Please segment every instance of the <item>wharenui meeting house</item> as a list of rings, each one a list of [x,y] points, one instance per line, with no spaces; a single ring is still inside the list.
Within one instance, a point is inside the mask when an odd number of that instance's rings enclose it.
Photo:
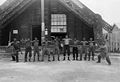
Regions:
[[[92,38],[97,41],[101,41],[102,39],[102,28],[107,29],[105,30],[109,31],[111,30],[111,26],[106,22],[104,21],[100,15],[95,13],[92,11],[78,0],[7,0],[0,8],[0,45],[7,45],[8,43],[8,41],[12,41],[14,39],[12,38],[22,39],[29,38],[32,40],[36,37],[38,38],[41,43],[41,37],[45,38],[44,37],[49,39],[51,36],[60,37],[64,38],[66,34],[67,35],[72,39],[77,38],[78,40],[82,40],[84,36],[87,39],[85,40],[89,40],[89,38]]]

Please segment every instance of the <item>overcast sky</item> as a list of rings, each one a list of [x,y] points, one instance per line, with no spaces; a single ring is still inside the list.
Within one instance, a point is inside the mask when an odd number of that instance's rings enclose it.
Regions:
[[[98,13],[103,16],[101,17],[108,22],[108,23],[112,25],[112,24],[116,23],[120,23],[120,0],[79,0],[93,11],[96,13]],[[4,3],[4,1],[7,1],[5,0],[0,0],[0,5]]]
[[[79,0],[93,11],[96,13],[98,13],[103,16],[101,17],[109,23],[109,24],[113,25],[115,23],[120,23],[120,0]]]
[[[4,3],[6,0],[0,0],[0,5]]]

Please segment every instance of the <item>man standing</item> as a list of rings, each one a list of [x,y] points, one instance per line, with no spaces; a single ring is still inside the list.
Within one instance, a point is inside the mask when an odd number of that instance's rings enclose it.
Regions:
[[[16,62],[19,62],[19,56],[20,47],[19,43],[20,45],[19,40],[18,42],[16,38],[14,38],[13,45],[15,52],[15,54],[14,52]]]
[[[73,47],[73,60],[78,60],[78,39],[77,41],[75,37],[73,44],[74,42]]]
[[[55,54],[59,55],[58,56],[58,61],[60,61],[60,51],[59,47],[60,43],[57,37],[55,40]]]
[[[39,41],[35,36],[35,40],[33,41],[34,49],[34,60],[33,61],[35,62],[36,53],[38,56],[38,62],[39,60]]]
[[[49,57],[47,46],[48,48],[48,40],[46,38],[45,42],[42,43],[42,60],[40,61],[44,61],[44,56],[47,55],[48,55],[48,61],[50,61],[50,55]]]
[[[98,59],[97,63],[101,63],[101,58],[103,58],[104,59],[105,57],[107,62],[110,66],[111,64],[111,63],[108,53],[108,46],[106,41],[104,42],[103,43],[100,47],[100,51],[101,51],[99,55],[98,54]]]
[[[90,61],[91,53],[92,55],[92,60],[94,60],[94,56],[95,54],[94,53],[95,49],[94,45],[95,47],[95,43],[92,38],[90,38],[89,45],[89,51],[88,58],[89,56],[88,61]]]
[[[32,53],[31,42],[29,38],[27,41],[26,39],[25,50],[25,62],[27,62],[27,56],[29,52],[29,61],[31,61]]]
[[[70,62],[70,40],[72,39],[68,38],[67,34],[66,36],[67,37],[63,39],[64,43],[64,59],[62,60],[65,60],[66,55],[66,51],[68,55],[68,59]]]
[[[81,41],[82,47],[82,54],[80,56],[80,60],[82,60],[82,55],[85,54],[84,60],[88,59],[87,58],[87,43],[88,43],[85,38],[84,36],[83,41]]]

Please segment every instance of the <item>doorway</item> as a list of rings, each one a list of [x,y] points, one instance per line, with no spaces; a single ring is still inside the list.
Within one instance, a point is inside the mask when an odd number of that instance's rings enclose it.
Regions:
[[[4,46],[8,45],[9,37],[9,31],[10,29],[6,27],[2,29],[1,37],[1,41],[0,45],[3,46]]]
[[[39,41],[39,45],[41,45],[41,25],[33,25],[32,28],[32,40],[36,39],[34,38],[36,37]]]

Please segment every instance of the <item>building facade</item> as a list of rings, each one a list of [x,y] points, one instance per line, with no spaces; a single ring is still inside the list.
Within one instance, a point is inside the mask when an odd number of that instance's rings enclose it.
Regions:
[[[45,33],[47,30],[46,38],[48,38],[48,39],[52,36],[64,38],[66,34],[67,35],[72,39],[77,38],[78,40],[82,40],[84,36],[87,39],[85,40],[89,40],[89,38],[92,38],[97,41],[102,40],[102,28],[106,26],[104,25],[109,25],[98,15],[97,15],[86,7],[86,6],[77,0],[44,0],[44,15],[45,29]],[[1,8],[4,10],[1,12],[0,21],[0,25],[1,23],[0,30],[0,45],[7,45],[8,43],[8,41],[12,41],[14,39],[12,38],[23,39],[30,38],[32,41],[36,36],[40,41],[41,44],[41,36],[42,25],[41,12],[43,12],[43,10],[41,8],[41,0],[14,0],[4,8]]]
[[[108,32],[104,33],[104,36],[108,38],[109,42],[110,47],[109,45],[109,51],[112,52],[120,52],[120,36],[119,38],[120,34],[120,30],[119,27],[115,24],[114,23],[113,28],[114,28],[112,32],[113,33],[106,33]]]

